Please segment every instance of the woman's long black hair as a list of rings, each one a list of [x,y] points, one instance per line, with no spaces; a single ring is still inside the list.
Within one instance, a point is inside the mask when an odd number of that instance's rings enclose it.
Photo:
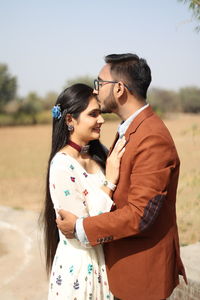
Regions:
[[[61,118],[57,119],[53,118],[52,139],[52,144],[51,151],[48,163],[46,182],[46,195],[45,199],[44,210],[42,214],[42,220],[44,227],[45,252],[46,256],[46,264],[47,272],[49,273],[51,269],[53,261],[59,240],[59,236],[58,231],[55,220],[56,216],[55,212],[51,198],[49,186],[49,176],[50,164],[52,159],[56,153],[60,150],[68,143],[70,134],[66,122],[66,115],[71,114],[73,118],[78,119],[80,113],[84,111],[87,107],[91,98],[94,97],[92,88],[84,84],[74,84],[63,91],[59,96],[57,100],[55,105],[59,105],[61,109]],[[107,149],[101,144],[99,140],[90,141],[90,148],[89,153],[93,159],[105,169],[105,163],[107,156]]]

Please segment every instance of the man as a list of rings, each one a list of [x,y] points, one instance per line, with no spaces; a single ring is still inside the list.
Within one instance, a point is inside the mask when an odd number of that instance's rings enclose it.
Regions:
[[[183,275],[186,281],[185,271],[180,257],[175,205],[180,163],[174,143],[165,125],[146,102],[146,93],[151,81],[151,71],[145,60],[134,54],[125,54],[119,55],[113,54],[105,57],[106,62],[95,81],[95,92],[98,96],[103,111],[116,113],[123,121],[118,130],[118,134],[112,147],[111,152],[116,141],[124,135],[127,142],[121,162],[119,181],[113,195],[113,199],[116,205],[116,210],[104,214],[79,220],[73,215],[61,210],[62,220],[57,220],[58,226],[66,236],[70,237],[75,227],[79,239],[88,241],[92,246],[104,243],[104,249],[110,288],[116,299],[131,300],[159,300],[168,298],[179,281],[178,274]],[[111,183],[110,188],[114,188]]]

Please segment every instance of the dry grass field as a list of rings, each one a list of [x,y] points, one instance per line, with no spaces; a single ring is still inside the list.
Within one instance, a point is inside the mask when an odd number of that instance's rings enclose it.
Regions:
[[[16,209],[27,209],[37,211],[41,211],[44,195],[44,189],[47,161],[50,148],[51,126],[46,126],[0,128],[0,139],[1,143],[0,152],[0,205],[5,205],[10,206]],[[200,144],[200,115],[181,115],[170,116],[165,122],[171,133],[175,141],[181,161],[181,171],[178,191],[177,214],[180,236],[180,240],[182,245],[196,242],[200,240]],[[101,141],[109,147],[113,139],[118,123],[119,122],[107,122],[103,127]]]

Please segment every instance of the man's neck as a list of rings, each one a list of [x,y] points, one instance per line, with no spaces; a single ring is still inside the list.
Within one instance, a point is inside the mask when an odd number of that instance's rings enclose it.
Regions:
[[[145,101],[140,101],[142,102],[133,103],[135,104],[131,103],[127,103],[120,107],[118,107],[118,111],[114,112],[121,118],[121,120],[125,121],[126,120],[138,110],[142,107],[147,104]]]

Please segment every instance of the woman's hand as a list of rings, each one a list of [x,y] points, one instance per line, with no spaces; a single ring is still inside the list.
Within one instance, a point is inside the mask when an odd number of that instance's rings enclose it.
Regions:
[[[107,180],[116,185],[119,177],[119,170],[121,159],[125,150],[125,146],[126,142],[124,135],[123,138],[119,139],[116,144],[114,148],[111,153],[107,159],[106,164],[106,172],[105,170],[106,180]]]

